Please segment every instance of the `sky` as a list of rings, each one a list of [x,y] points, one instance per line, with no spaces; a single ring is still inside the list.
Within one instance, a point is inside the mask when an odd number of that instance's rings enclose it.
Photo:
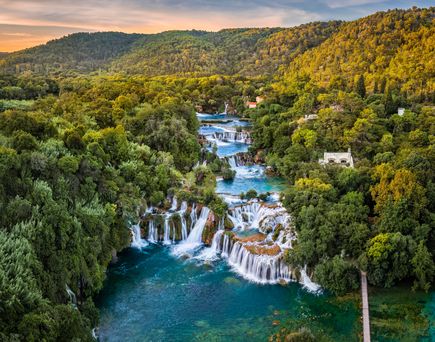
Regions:
[[[290,27],[313,21],[320,21],[333,19],[352,20],[368,15],[377,11],[396,8],[425,7],[435,6],[435,0],[404,1],[400,0],[238,0],[187,0],[183,1],[169,0],[0,0],[0,51],[8,52],[38,45],[74,32],[119,31],[130,33],[153,33],[177,29],[196,29],[214,31],[224,28],[253,27]]]

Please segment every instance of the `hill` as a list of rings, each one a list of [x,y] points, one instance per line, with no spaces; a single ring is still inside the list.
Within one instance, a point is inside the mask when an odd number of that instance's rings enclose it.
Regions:
[[[346,89],[353,89],[358,78],[363,74],[368,92],[385,91],[385,87],[394,88],[410,95],[420,97],[423,102],[434,95],[434,49],[435,43],[434,8],[423,9],[413,8],[408,10],[393,10],[381,12],[350,22],[331,21],[310,23],[291,28],[261,28],[225,29],[217,32],[195,31],[170,31],[157,34],[128,34],[111,32],[101,33],[78,33],[53,41],[41,46],[5,55],[0,62],[0,73],[17,74],[30,70],[41,75],[69,74],[78,73],[85,74],[100,70],[129,75],[157,76],[170,75],[192,77],[216,75],[240,75],[250,77],[265,76],[271,79],[278,75],[279,81],[276,87],[287,93],[289,85],[297,77],[308,77],[319,86]]]
[[[364,76],[368,91],[385,90],[385,83],[388,79],[387,86],[397,88],[404,93],[413,94],[428,99],[435,89],[434,77],[435,73],[435,28],[434,24],[435,10],[433,7],[428,9],[392,10],[385,12],[379,12],[364,18],[343,24],[339,30],[323,43],[299,56],[287,68],[283,81],[290,81],[296,77],[307,75],[316,83],[321,86],[344,87],[354,87],[357,79],[360,75]]]
[[[132,45],[142,36],[138,34],[128,34],[116,32],[100,32],[96,33],[80,33],[72,34],[62,38],[50,41],[46,44],[8,54],[3,62],[0,59],[0,70],[4,73],[21,73],[27,71],[31,71],[39,74],[70,73],[74,72],[85,73],[91,72],[103,67],[112,60],[117,57],[130,50]]]
[[[333,21],[326,23],[316,22],[292,28],[263,28],[241,29],[226,29],[218,32],[184,31],[174,31],[145,37],[131,51],[112,63],[112,70],[132,74],[143,74],[151,76],[176,74],[201,76],[216,74],[241,74],[247,76],[257,76],[276,72],[281,65],[288,65],[294,58],[308,49],[321,43],[337,30],[342,22]]]
[[[274,72],[282,65],[287,65],[294,58],[308,49],[321,43],[339,28],[342,22],[333,21],[326,23],[312,23],[292,28],[226,29],[218,32],[192,31],[174,31],[145,35],[108,32],[104,33],[83,33],[73,34],[40,46],[9,54],[4,61],[0,61],[0,70],[4,73],[21,73],[29,70],[36,73],[46,75],[58,73],[87,73],[101,69],[129,74],[137,74],[149,76],[164,75],[205,76],[215,74],[225,74],[230,75],[240,73],[247,76],[254,76]]]

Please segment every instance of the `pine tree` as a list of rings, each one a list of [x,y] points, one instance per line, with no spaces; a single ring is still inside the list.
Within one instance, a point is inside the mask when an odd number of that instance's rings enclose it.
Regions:
[[[386,94],[384,96],[384,103],[385,113],[386,115],[390,115],[394,114],[397,109],[394,101],[392,96],[392,92],[391,89],[388,89]]]
[[[380,88],[380,93],[384,94],[386,89],[386,85],[387,81],[385,77],[382,80]]]
[[[373,92],[375,94],[377,94],[379,90],[378,89],[378,84],[377,80],[375,80]]]
[[[366,94],[366,90],[364,76],[362,75],[361,74],[357,82],[356,89],[357,94],[358,94],[362,97],[360,98],[365,98]]]

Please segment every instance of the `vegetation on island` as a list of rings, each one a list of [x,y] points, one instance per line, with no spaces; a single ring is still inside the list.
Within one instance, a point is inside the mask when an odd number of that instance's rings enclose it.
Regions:
[[[98,313],[92,298],[102,287],[106,269],[113,254],[127,246],[131,238],[129,226],[137,221],[147,205],[166,205],[167,196],[178,192],[182,198],[200,201],[219,213],[225,211],[225,204],[215,193],[215,172],[231,179],[231,169],[214,154],[203,151],[198,141],[195,109],[210,112],[222,111],[227,101],[231,112],[251,118],[254,124],[252,153],[260,153],[274,170],[289,182],[283,201],[293,217],[298,239],[285,258],[297,269],[307,265],[315,280],[334,293],[342,294],[359,287],[359,269],[367,270],[370,285],[390,287],[405,281],[415,289],[430,290],[435,274],[434,254],[435,246],[434,215],[435,192],[434,165],[434,8],[385,11],[351,22],[314,23],[288,29],[237,29],[210,33],[197,31],[169,32],[156,35],[130,35],[115,33],[77,34],[38,47],[0,56],[0,277],[0,339],[13,341],[92,340],[91,329],[98,324]],[[345,152],[350,148],[355,164],[354,168],[318,163],[324,152]],[[245,101],[254,101],[257,95],[266,99],[254,109],[245,109]],[[302,330],[295,333],[297,338],[311,334]],[[209,166],[193,167],[206,159]],[[257,193],[249,192],[247,198],[257,197]]]

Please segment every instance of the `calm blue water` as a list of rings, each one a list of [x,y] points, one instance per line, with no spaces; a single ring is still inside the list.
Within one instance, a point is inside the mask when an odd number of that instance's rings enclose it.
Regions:
[[[118,263],[109,269],[106,285],[101,293],[98,303],[101,311],[100,336],[103,341],[266,341],[269,336],[279,330],[281,324],[285,322],[287,326],[294,326],[296,331],[304,325],[315,331],[322,331],[333,337],[337,341],[357,341],[358,325],[355,325],[359,312],[355,304],[348,302],[336,303],[326,295],[319,296],[308,293],[297,284],[268,286],[249,283],[233,273],[224,262],[220,261],[213,265],[205,265],[193,260],[182,260],[171,256],[167,247],[151,246],[141,252],[134,249],[128,249],[121,254]]]
[[[255,189],[259,195],[261,193],[272,192],[279,192],[285,189],[286,184],[284,180],[279,178],[273,177],[265,177],[261,179],[255,178],[236,178],[232,181],[220,180],[217,182],[217,186],[216,193],[224,193],[234,195],[238,195],[242,192],[246,193],[249,189]]]

